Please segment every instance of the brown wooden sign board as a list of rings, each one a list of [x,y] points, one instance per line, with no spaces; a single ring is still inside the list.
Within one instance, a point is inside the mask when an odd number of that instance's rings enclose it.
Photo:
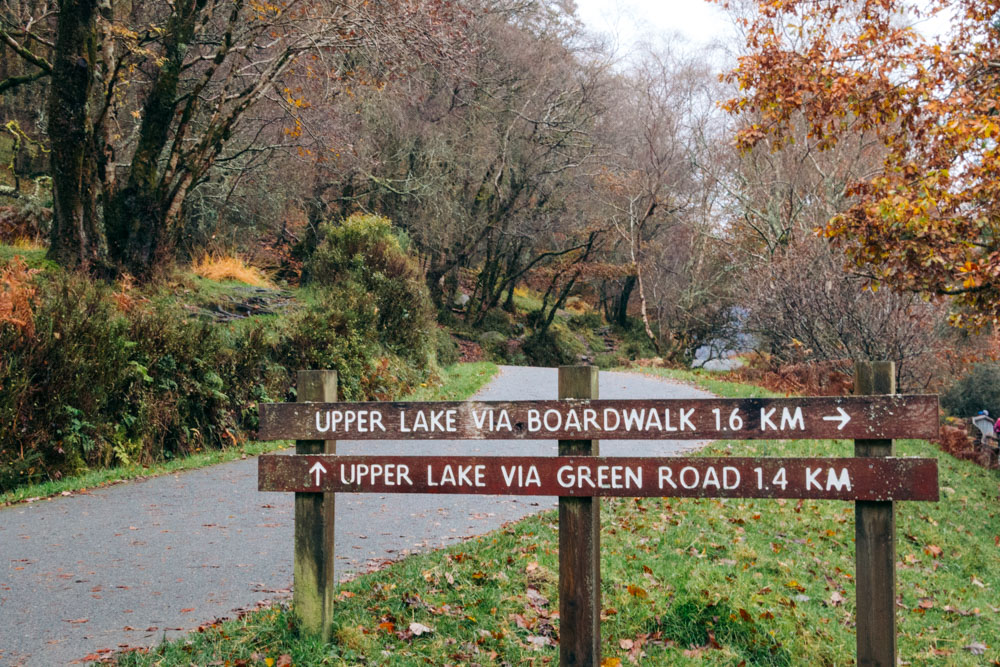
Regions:
[[[936,438],[938,431],[938,400],[931,394],[882,396],[822,397],[762,399],[560,400],[496,402],[261,403],[259,439],[350,440],[554,439],[691,440],[716,439],[855,439]]]
[[[264,455],[258,461],[259,490],[296,492],[294,609],[306,633],[328,640],[333,606],[334,500],[336,492],[559,495],[559,568],[560,666],[601,664],[600,496],[831,499],[856,501],[857,664],[896,665],[895,500],[938,500],[938,473],[936,459],[891,458],[893,438],[936,438],[939,429],[937,396],[896,396],[892,362],[857,362],[855,372],[856,397],[764,399],[599,400],[596,367],[559,368],[559,401],[396,403],[344,403],[336,401],[336,374],[331,371],[299,372],[299,403],[260,405],[260,439],[297,439],[297,455]],[[597,457],[598,440],[798,439],[854,439],[856,458],[695,458]],[[559,439],[559,456],[523,457],[335,456],[336,440]]]
[[[264,455],[259,458],[258,473],[259,491],[523,495],[542,496],[697,497],[823,499],[875,501],[904,500],[938,500],[937,460],[914,458],[695,458],[573,457],[488,457]]]

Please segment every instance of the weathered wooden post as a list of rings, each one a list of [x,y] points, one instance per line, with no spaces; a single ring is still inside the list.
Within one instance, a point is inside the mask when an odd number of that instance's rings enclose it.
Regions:
[[[600,587],[600,497],[570,497],[560,496],[559,501],[559,570],[560,622],[560,666],[597,667],[600,663],[600,612],[601,608]],[[597,399],[599,392],[598,368],[591,366],[565,366],[558,369],[558,398]],[[559,440],[558,452],[560,456],[599,456],[599,440]]]
[[[294,529],[293,610],[304,633],[321,637],[323,641],[329,641],[330,635],[336,581],[334,571],[335,558],[334,545],[335,493],[295,492]],[[297,373],[297,397],[299,402],[327,403],[337,401],[337,372],[328,370],[302,370]],[[336,454],[336,440],[296,440],[296,455],[321,454]]]
[[[895,667],[897,654],[896,633],[895,598],[896,585],[895,510],[894,501],[856,501],[856,574],[857,660],[860,667],[874,666]],[[894,362],[857,362],[855,366],[855,395],[896,394]],[[856,439],[855,444],[855,457],[891,457],[893,448],[893,439]]]

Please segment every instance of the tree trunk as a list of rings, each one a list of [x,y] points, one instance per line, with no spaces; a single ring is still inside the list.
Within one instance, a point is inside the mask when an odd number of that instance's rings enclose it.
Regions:
[[[658,355],[661,355],[661,347],[658,338],[653,332],[650,325],[647,308],[647,304],[640,267],[638,263],[635,264],[635,273],[639,290],[640,302],[640,310],[645,332],[653,345]]]
[[[171,198],[168,193],[170,183],[163,183],[159,168],[159,161],[168,142],[176,109],[178,88],[186,50],[193,37],[195,20],[202,7],[201,0],[182,0],[176,3],[164,33],[164,57],[157,71],[152,88],[144,105],[138,140],[125,187],[114,196],[106,215],[109,249],[112,258],[121,269],[142,280],[153,278],[169,257],[173,240],[168,229]]]
[[[105,215],[108,232],[108,243],[111,256],[118,269],[125,272],[142,281],[153,278],[169,256],[169,244],[165,229],[164,212],[154,192],[129,182],[126,187],[114,195]]]
[[[615,296],[614,303],[614,323],[623,328],[627,327],[627,312],[631,294],[635,287],[637,278],[635,274],[630,274],[625,277],[624,283],[619,293]]]
[[[48,134],[51,145],[51,169],[53,184],[54,214],[48,256],[59,264],[88,271],[99,270],[104,266],[106,252],[102,227],[97,208],[99,185],[96,173],[97,160],[93,152],[93,126],[88,111],[97,53],[97,0],[61,0],[59,14],[48,109],[49,117]]]

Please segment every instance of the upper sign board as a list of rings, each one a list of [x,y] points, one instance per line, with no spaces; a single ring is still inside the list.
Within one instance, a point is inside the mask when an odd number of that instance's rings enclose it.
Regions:
[[[938,403],[936,395],[898,395],[761,399],[561,400],[490,402],[261,403],[259,439],[337,440],[556,439],[565,440],[612,439],[628,440],[779,439],[877,439],[937,437],[938,429]]]

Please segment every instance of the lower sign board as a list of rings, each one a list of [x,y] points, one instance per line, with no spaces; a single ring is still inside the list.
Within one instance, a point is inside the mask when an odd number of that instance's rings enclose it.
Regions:
[[[553,496],[688,497],[820,499],[875,501],[906,500],[938,501],[938,472],[936,459],[904,458],[692,458],[570,457],[464,457],[289,455],[264,455],[259,458],[258,475],[259,491],[473,494]]]

